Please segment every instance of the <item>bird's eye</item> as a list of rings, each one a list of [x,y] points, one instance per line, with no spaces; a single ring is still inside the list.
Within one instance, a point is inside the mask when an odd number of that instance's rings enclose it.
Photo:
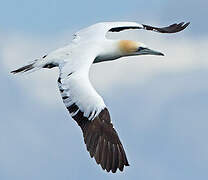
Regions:
[[[143,47],[139,47],[138,50],[139,51],[146,49],[146,48]]]

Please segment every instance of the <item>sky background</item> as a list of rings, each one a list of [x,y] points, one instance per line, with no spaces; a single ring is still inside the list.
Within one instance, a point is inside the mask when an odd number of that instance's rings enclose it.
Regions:
[[[117,1],[98,1],[40,0],[33,1],[23,0],[8,0],[1,3],[0,10],[0,79],[1,83],[0,104],[1,113],[0,124],[0,180],[43,180],[48,179],[52,180],[85,179],[115,180],[138,179],[147,180],[208,179],[208,109],[208,85],[207,81],[208,73],[208,57],[207,53],[208,45],[208,26],[206,22],[208,1],[202,0],[197,1],[179,0],[174,1],[160,0],[151,0],[147,1],[143,0]],[[111,113],[113,123],[118,132],[126,151],[130,166],[126,168],[123,173],[119,172],[115,174],[104,172],[87,153],[80,129],[68,114],[60,97],[57,85],[58,69],[44,70],[25,76],[13,76],[8,72],[51,51],[70,42],[73,33],[82,28],[100,21],[133,21],[152,25],[165,26],[175,22],[190,21],[190,25],[185,31],[175,34],[168,35],[142,31],[128,31],[118,35],[112,34],[113,38],[131,39],[143,42],[151,48],[163,52],[166,56],[162,57],[146,56],[123,58],[117,61],[92,65],[90,76],[93,84],[102,96]]]

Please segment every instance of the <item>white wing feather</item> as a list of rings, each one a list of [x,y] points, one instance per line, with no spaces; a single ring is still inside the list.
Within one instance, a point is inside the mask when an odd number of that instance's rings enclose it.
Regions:
[[[75,36],[75,40],[91,39],[97,39],[97,40],[105,38],[105,36],[108,31],[113,28],[120,27],[131,26],[135,27],[135,26],[139,28],[143,28],[143,25],[140,24],[135,22],[102,22],[90,26],[79,31],[73,36]]]
[[[59,87],[63,101],[66,107],[69,108],[73,105],[75,105],[79,108],[75,108],[77,109],[71,111],[70,113],[72,117],[76,115],[79,111],[83,112],[84,116],[91,120],[94,118],[106,107],[102,98],[95,90],[91,84],[88,77],[88,72],[86,72],[78,71],[71,74],[65,78],[60,78],[58,82]]]

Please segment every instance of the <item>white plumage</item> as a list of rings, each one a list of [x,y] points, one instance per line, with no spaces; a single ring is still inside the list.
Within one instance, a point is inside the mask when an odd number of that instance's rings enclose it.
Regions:
[[[60,72],[58,81],[58,85],[60,90],[61,96],[65,105],[72,117],[82,129],[84,140],[91,157],[94,157],[97,163],[101,165],[104,170],[114,172],[118,169],[122,172],[124,167],[129,165],[125,152],[117,133],[113,127],[108,110],[107,109],[101,96],[94,89],[89,80],[89,69],[92,64],[101,62],[115,60],[121,57],[127,56],[146,55],[144,54],[155,55],[163,55],[162,53],[150,49],[142,43],[128,40],[111,40],[106,38],[106,34],[109,32],[118,32],[130,29],[142,29],[154,31],[162,33],[173,33],[178,32],[186,28],[190,23],[185,23],[173,24],[167,27],[161,28],[140,24],[133,22],[104,22],[102,23],[98,23],[81,30],[74,34],[74,38],[70,44],[54,51],[31,63],[12,72],[13,74],[20,73],[31,72],[43,68],[48,68],[59,67]]]
[[[75,72],[70,75],[60,79],[61,83],[59,83],[59,88],[63,90],[63,92],[61,92],[62,98],[65,97],[69,97],[63,100],[64,104],[68,107],[75,103],[84,114],[85,117],[89,117],[89,120],[91,120],[98,115],[101,111],[101,110],[105,108],[105,105],[100,95],[98,95],[94,88],[92,86],[89,80],[88,75],[88,71],[82,71]],[[73,113],[72,118],[77,113]]]

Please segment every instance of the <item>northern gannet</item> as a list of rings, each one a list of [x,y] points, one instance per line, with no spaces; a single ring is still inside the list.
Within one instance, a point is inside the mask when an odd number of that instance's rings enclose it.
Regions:
[[[123,171],[124,166],[129,166],[126,154],[117,133],[112,124],[109,112],[102,98],[95,90],[91,84],[89,78],[89,69],[92,64],[101,62],[115,60],[124,56],[147,55],[159,55],[163,56],[163,53],[149,49],[147,46],[142,43],[128,40],[111,40],[106,38],[106,34],[109,32],[118,32],[131,29],[140,29],[149,30],[162,33],[175,33],[183,30],[190,24],[188,23],[184,24],[183,22],[178,24],[173,24],[167,27],[160,28],[133,22],[103,22],[92,25],[74,34],[74,38],[70,44],[64,47],[60,48],[25,66],[11,72],[15,74],[35,71],[42,68],[48,68],[59,67],[59,71],[58,86],[64,103],[71,116],[77,123],[80,126],[83,133],[84,141],[91,157],[94,157],[97,163],[101,165],[102,168],[108,172],[110,171],[114,173],[118,170]]]

